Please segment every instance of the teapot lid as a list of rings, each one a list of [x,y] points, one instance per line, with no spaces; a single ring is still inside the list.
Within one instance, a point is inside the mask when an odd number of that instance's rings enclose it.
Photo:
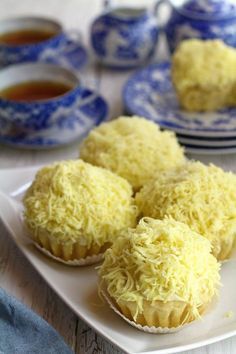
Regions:
[[[236,0],[174,0],[171,1],[174,6],[178,11],[195,18],[204,19],[215,19],[231,17],[236,16]]]

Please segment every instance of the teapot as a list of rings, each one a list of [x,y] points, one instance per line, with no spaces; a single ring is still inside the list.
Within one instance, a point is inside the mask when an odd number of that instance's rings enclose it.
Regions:
[[[193,38],[197,38],[205,40],[208,39],[220,39],[230,46],[236,47],[236,2],[232,0],[162,0],[157,3],[157,9],[164,2],[169,4],[171,9],[170,16],[164,27],[170,52],[173,52],[180,42],[185,39]]]
[[[130,68],[138,66],[150,59],[154,53],[158,38],[159,31],[156,17],[154,12],[146,8],[141,8],[109,6],[110,2],[108,0],[105,11],[93,21],[90,34],[91,38],[91,43],[95,56],[101,63],[114,68]]]

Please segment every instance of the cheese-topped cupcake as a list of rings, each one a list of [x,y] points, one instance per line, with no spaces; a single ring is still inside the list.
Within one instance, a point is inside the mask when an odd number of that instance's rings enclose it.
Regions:
[[[228,46],[220,40],[208,40],[190,39],[182,42],[177,49],[172,58],[172,78],[177,94],[179,100],[182,107],[189,111],[212,111],[229,106],[236,106],[236,96],[235,92],[236,84],[236,49]]]
[[[133,202],[132,193],[132,188],[128,182],[122,178],[105,169],[93,166],[80,160],[69,161],[64,161],[42,168],[37,174],[31,186],[26,193],[24,200],[24,205],[25,209],[24,214],[25,222],[35,242],[55,256],[66,261],[83,259],[87,257],[103,253],[106,248],[111,245],[117,233],[124,228],[135,226],[137,212]]]
[[[200,235],[194,232],[186,225],[171,219],[157,220],[149,218],[142,218],[135,229],[124,230],[121,236],[117,238],[110,249],[106,251],[103,263],[99,271],[101,293],[105,291],[125,317],[132,321],[143,326],[168,327],[166,328],[178,327],[199,318],[211,302],[217,291],[220,279],[219,272],[220,267],[216,259],[211,253],[211,245],[209,241]]]
[[[142,216],[148,216],[161,219],[167,215],[173,217],[175,220],[183,222],[189,225],[191,229],[199,233],[209,239],[213,247],[213,253],[219,260],[223,260],[229,257],[235,241],[236,235],[236,195],[235,191],[236,185],[236,175],[230,172],[224,172],[221,168],[211,165],[207,166],[199,162],[189,162],[185,166],[177,168],[165,173],[160,174],[157,178],[145,186],[136,196],[136,202],[140,210]]]
[[[138,190],[154,176],[161,171],[166,170],[184,163],[185,159],[183,150],[178,143],[174,133],[165,131],[161,132],[157,124],[142,118],[134,116],[135,117],[121,117],[113,121],[101,125],[91,131],[80,147],[80,157],[84,160],[92,164],[106,168],[116,173],[129,181],[135,190]]]

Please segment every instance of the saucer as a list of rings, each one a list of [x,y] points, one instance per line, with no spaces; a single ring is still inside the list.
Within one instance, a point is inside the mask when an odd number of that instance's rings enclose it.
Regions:
[[[40,56],[39,61],[41,61],[58,65],[63,66],[69,69],[75,70],[79,70],[83,68],[88,61],[88,54],[86,49],[78,36],[73,37],[70,33],[65,33],[65,43],[63,44],[63,48],[54,49],[50,48],[44,50]]]
[[[234,146],[236,146],[236,140],[235,138],[229,139],[203,139],[185,136],[177,134],[178,139],[182,144],[187,145],[193,145],[197,147],[217,148],[226,148]]]
[[[224,148],[216,147],[218,148],[204,147],[196,146],[192,145],[184,144],[185,149],[187,153],[193,154],[206,155],[223,155],[236,154],[236,145],[229,147]]]
[[[79,141],[84,136],[95,126],[99,124],[108,118],[108,105],[104,99],[104,98],[94,91],[85,88],[83,96],[84,102],[75,112],[69,116],[61,116],[57,123],[49,129],[43,130],[43,129],[36,132],[29,132],[22,130],[18,127],[17,128],[3,119],[0,120],[0,132],[3,132],[0,136],[0,143],[19,148],[30,149],[47,149],[54,148],[69,144],[75,141]]]
[[[221,155],[232,154],[236,153],[236,140],[234,139],[218,139],[214,139],[198,138],[179,135],[177,133],[177,138],[180,144],[184,146],[186,152],[192,153],[192,154],[215,155]]]
[[[123,90],[123,99],[124,105],[128,113],[136,115],[143,116],[156,122],[163,128],[175,131],[177,133],[193,137],[204,137],[208,138],[218,137],[222,138],[231,137],[236,137],[236,108],[223,109],[216,112],[204,113],[192,113],[182,110],[179,105],[174,88],[171,81],[170,68],[170,62],[163,62],[150,65],[145,68],[138,71],[131,76],[126,83]]]

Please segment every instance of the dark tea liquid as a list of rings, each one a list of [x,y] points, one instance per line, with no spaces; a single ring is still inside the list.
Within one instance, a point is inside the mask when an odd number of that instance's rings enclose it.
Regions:
[[[72,86],[62,83],[58,82],[46,81],[34,81],[30,82],[26,82],[14,85],[6,88],[0,91],[0,98],[1,98],[18,102],[26,101],[28,102],[32,101],[36,101],[54,98],[62,95],[66,93],[72,89]]]
[[[26,29],[22,30],[19,30],[0,34],[0,44],[11,45],[17,45],[32,44],[44,41],[49,39],[54,36],[55,36],[56,32],[39,30],[40,29]]]

